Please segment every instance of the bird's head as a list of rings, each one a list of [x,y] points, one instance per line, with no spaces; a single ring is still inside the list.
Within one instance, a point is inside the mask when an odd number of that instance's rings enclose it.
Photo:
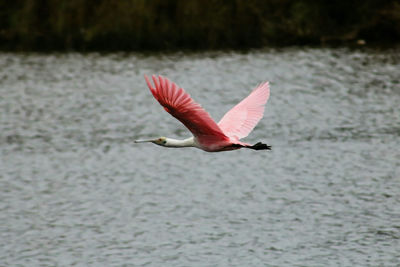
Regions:
[[[165,146],[167,142],[167,138],[165,137],[160,137],[155,139],[141,140],[135,140],[135,144],[136,143],[151,142],[158,145],[163,146]]]

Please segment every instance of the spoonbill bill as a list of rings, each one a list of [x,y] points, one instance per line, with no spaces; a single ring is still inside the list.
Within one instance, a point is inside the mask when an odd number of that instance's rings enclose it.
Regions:
[[[152,76],[154,87],[146,75],[144,75],[146,82],[151,92],[155,98],[164,108],[170,114],[184,124],[193,135],[192,137],[182,140],[178,140],[165,137],[160,137],[155,139],[143,140],[136,140],[135,143],[150,142],[161,146],[177,148],[184,147],[195,147],[203,150],[209,152],[228,151],[243,148],[247,148],[255,150],[270,150],[272,146],[259,142],[253,145],[239,141],[251,132],[263,116],[265,106],[270,94],[269,86],[268,82],[262,83],[258,86],[245,98],[224,115],[218,124],[212,119],[210,115],[181,88],[177,85],[166,78],[161,76]]]

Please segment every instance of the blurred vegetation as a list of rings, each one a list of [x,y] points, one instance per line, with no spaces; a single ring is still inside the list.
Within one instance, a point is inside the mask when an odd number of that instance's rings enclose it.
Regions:
[[[7,50],[145,50],[172,49],[199,49],[246,48],[278,45],[309,44],[313,45],[326,44],[347,44],[362,39],[369,43],[400,43],[400,0],[334,0],[328,1],[310,0],[126,0],[0,0],[0,49]]]

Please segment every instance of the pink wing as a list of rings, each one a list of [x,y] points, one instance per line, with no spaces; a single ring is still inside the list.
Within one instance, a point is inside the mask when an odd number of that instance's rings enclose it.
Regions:
[[[222,131],[216,123],[207,112],[186,93],[183,89],[178,87],[176,84],[161,76],[157,77],[153,75],[152,77],[155,87],[154,88],[146,75],[145,76],[146,82],[153,95],[159,103],[163,106],[165,110],[185,125],[192,133],[195,136],[199,139],[199,142],[212,140],[215,141],[227,141],[229,139]]]
[[[268,81],[261,84],[253,90],[251,94],[244,99],[229,111],[225,114],[218,124],[218,125],[224,133],[224,134],[233,139],[237,140],[246,137],[254,128],[263,116],[265,105],[269,97],[270,93]]]

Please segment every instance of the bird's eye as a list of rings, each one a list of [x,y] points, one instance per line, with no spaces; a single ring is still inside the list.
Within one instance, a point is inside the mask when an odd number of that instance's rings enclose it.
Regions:
[[[167,141],[165,140],[161,143],[166,144]]]

